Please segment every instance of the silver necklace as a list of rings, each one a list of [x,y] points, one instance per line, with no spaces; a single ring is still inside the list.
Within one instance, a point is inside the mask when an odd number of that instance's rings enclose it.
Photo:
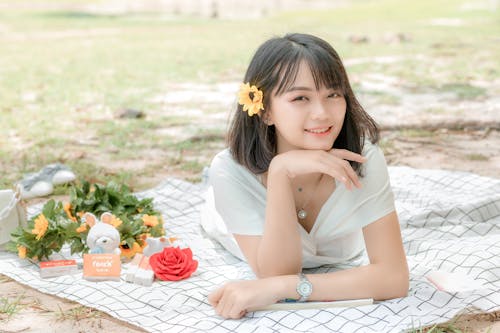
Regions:
[[[314,189],[309,196],[304,202],[304,203],[298,211],[297,214],[298,218],[302,220],[306,218],[308,214],[306,207],[310,201],[312,197],[312,194],[316,191],[320,184],[324,174],[321,174],[320,178],[319,178],[317,183]],[[299,187],[297,191],[302,192],[302,187]]]

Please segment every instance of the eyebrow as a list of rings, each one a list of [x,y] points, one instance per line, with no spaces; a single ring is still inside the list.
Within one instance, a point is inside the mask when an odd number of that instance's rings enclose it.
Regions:
[[[315,91],[315,89],[311,89],[310,87],[300,86],[293,86],[286,90],[285,93],[296,91]],[[336,92],[342,91],[341,90],[338,86],[337,88],[331,87],[333,88],[328,88],[330,89]]]
[[[291,87],[284,92],[301,91],[312,91],[314,90],[308,87],[296,86],[292,87]]]

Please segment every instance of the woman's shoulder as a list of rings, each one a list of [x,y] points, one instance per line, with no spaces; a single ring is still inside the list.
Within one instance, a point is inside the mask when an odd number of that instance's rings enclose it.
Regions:
[[[227,148],[217,153],[213,158],[210,165],[210,170],[213,171],[215,170],[220,171],[228,171],[226,172],[234,171],[238,169],[238,164],[234,159],[230,152],[229,148]]]
[[[254,178],[257,177],[247,169],[241,165],[235,160],[230,151],[228,147],[215,155],[210,165],[210,177],[221,177],[238,178]]]
[[[384,154],[382,150],[379,145],[366,140],[363,150],[362,155],[367,159],[363,164],[363,177],[366,182],[380,185],[388,181],[388,172],[387,165]]]
[[[231,156],[229,148],[227,148],[217,153],[213,158],[211,164],[211,166],[216,165],[222,163],[232,163],[230,162],[235,160]]]
[[[386,164],[384,154],[382,150],[378,144],[375,144],[368,140],[366,140],[363,147],[362,154],[367,160],[364,165],[374,164],[378,164],[376,165],[383,164],[386,168]]]
[[[378,144],[374,143],[373,143],[369,140],[366,139],[363,146],[362,155],[368,158],[370,156],[383,154],[381,149]]]

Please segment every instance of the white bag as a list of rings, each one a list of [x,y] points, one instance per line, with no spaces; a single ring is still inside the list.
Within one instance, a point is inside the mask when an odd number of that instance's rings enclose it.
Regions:
[[[0,190],[0,246],[5,245],[11,238],[10,234],[19,226],[26,226],[26,211],[20,202],[20,196],[19,192],[15,192],[12,190]]]

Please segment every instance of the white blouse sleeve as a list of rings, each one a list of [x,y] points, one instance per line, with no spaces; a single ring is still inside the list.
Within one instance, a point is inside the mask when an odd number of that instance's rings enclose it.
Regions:
[[[216,155],[210,166],[209,180],[213,188],[215,207],[217,212],[220,216],[226,226],[228,233],[246,235],[262,235],[264,226],[265,216],[265,190],[256,177],[245,168],[234,161],[228,150],[226,150]]]
[[[361,182],[363,186],[362,190],[363,194],[360,199],[358,213],[356,219],[362,228],[363,227],[374,222],[395,210],[394,197],[391,187],[386,161],[382,151],[378,145],[374,145],[368,142],[365,146],[363,154],[367,159],[363,166]]]

